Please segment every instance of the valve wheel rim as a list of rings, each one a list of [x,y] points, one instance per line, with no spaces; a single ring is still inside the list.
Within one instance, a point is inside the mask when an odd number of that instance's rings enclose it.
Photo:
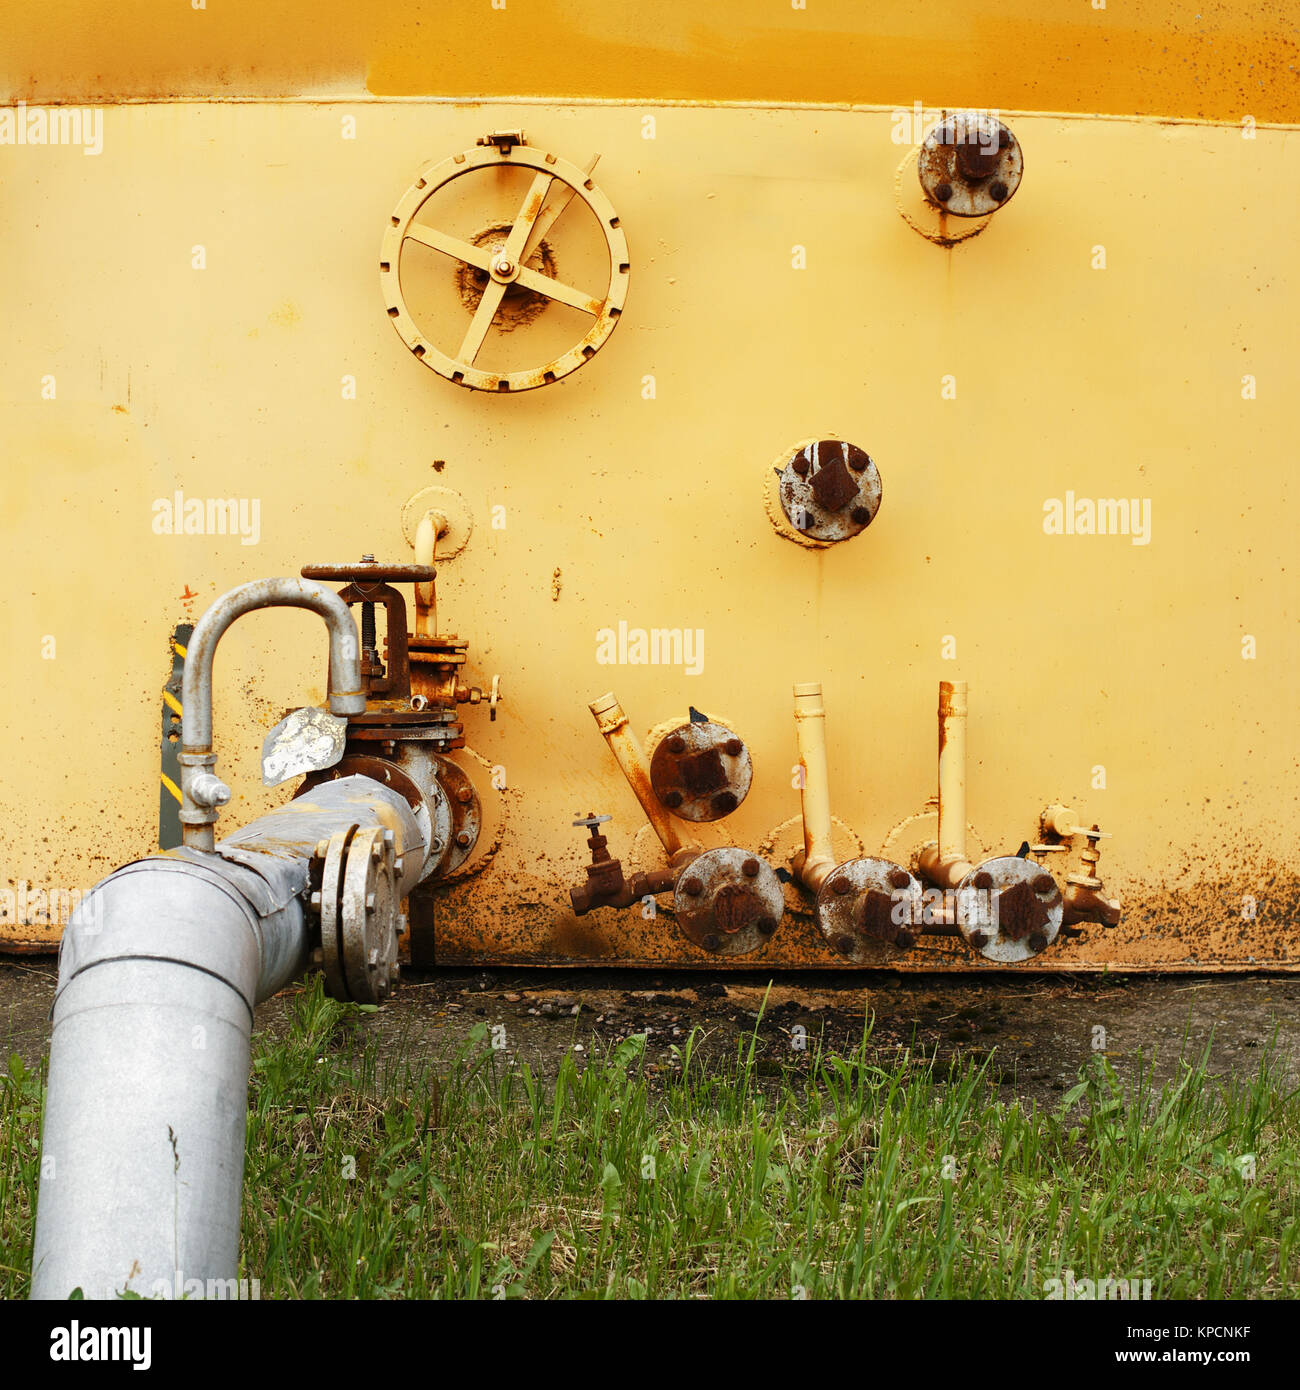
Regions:
[[[401,339],[416,358],[449,381],[472,389],[496,391],[528,390],[557,381],[590,360],[613,332],[625,304],[629,272],[627,242],[612,204],[584,171],[558,156],[516,145],[507,151],[493,146],[469,150],[426,168],[399,201],[384,235],[379,278],[387,310]],[[535,369],[512,372],[488,372],[473,366],[511,283],[592,315],[593,325],[573,349]],[[401,286],[401,262],[408,240],[487,273],[489,278],[456,357],[449,356],[430,343],[411,313]],[[505,163],[534,170],[536,174],[503,247],[481,247],[414,220],[423,206],[435,194],[457,178]],[[590,209],[603,233],[609,260],[609,281],[603,301],[528,267],[525,262],[535,249],[533,231],[557,179]],[[493,268],[502,261],[510,264],[509,273],[499,273]]]

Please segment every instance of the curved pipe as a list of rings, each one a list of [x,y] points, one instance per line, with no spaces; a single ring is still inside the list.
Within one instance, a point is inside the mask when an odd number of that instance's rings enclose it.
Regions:
[[[794,712],[798,752],[803,771],[801,797],[805,849],[792,860],[793,871],[810,890],[816,893],[837,866],[833,850],[825,728],[825,713],[820,682],[794,685]]]
[[[939,685],[938,820],[938,843],[925,846],[919,855],[918,868],[929,883],[946,890],[957,887],[976,867],[967,860],[966,829],[966,732],[968,683],[964,681],[944,682]]]
[[[434,567],[437,540],[448,533],[449,524],[445,514],[436,510],[428,510],[421,518],[417,526],[414,548],[416,564]],[[416,636],[437,636],[436,576],[434,581],[415,583],[416,613]]]
[[[65,1299],[78,1287],[87,1299],[117,1297],[125,1287],[146,1296],[193,1294],[192,1280],[204,1281],[201,1296],[214,1296],[208,1281],[222,1281],[231,1298],[237,1271],[251,1026],[254,1007],[297,977],[305,967],[312,935],[302,899],[316,842],[352,825],[394,828],[398,849],[418,860],[419,830],[404,799],[368,778],[352,777],[315,789],[290,819],[287,808],[256,821],[210,855],[185,848],[128,865],[106,878],[81,903],[63,935],[54,1008],[31,1287],[35,1299]]]
[[[365,695],[362,691],[356,625],[346,605],[334,592],[313,581],[295,577],[261,579],[236,587],[217,599],[201,617],[188,642],[183,679],[182,740],[180,754],[182,804],[179,814],[184,845],[203,850],[213,850],[218,807],[230,801],[230,790],[211,772],[217,762],[212,749],[212,668],[217,644],[234,621],[246,613],[268,607],[303,607],[318,613],[328,625],[330,644],[330,677],[329,708],[334,715],[358,714],[365,711]]]
[[[650,778],[649,765],[642,747],[615,695],[610,691],[589,704],[590,711],[652,828],[659,839],[669,860],[675,867],[688,858],[694,858],[698,850],[683,842],[669,813],[656,796]]]

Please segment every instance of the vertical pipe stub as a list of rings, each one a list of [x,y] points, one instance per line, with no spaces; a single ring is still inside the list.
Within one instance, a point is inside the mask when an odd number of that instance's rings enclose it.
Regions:
[[[801,801],[805,848],[792,862],[795,873],[807,887],[816,893],[836,865],[832,841],[832,823],[829,795],[829,779],[825,729],[825,713],[820,682],[795,684],[793,689],[796,736],[802,775]]]
[[[974,868],[967,859],[966,760],[967,681],[941,681],[939,686],[938,729],[938,840],[922,848],[917,867],[928,882],[945,890],[955,888]]]

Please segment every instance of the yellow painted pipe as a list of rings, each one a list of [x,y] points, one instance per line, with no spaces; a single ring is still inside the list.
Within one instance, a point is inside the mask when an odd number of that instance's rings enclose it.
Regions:
[[[441,511],[429,510],[422,516],[417,526],[414,548],[416,564],[434,566],[437,539],[447,533],[450,526],[446,517]],[[437,636],[436,577],[434,581],[415,584],[416,608],[415,634],[421,636]]]
[[[837,865],[833,850],[824,708],[821,684],[817,682],[794,685],[794,712],[798,751],[802,770],[801,800],[805,849],[791,861],[795,874],[815,893]]]
[[[698,848],[684,844],[671,817],[654,792],[650,777],[649,764],[644,751],[615,695],[610,691],[589,704],[589,709],[652,828],[660,840],[671,864],[695,855]]]
[[[942,681],[939,686],[938,821],[938,842],[925,847],[919,856],[918,867],[928,881],[944,889],[956,887],[975,867],[967,860],[966,833],[966,757],[967,681]]]

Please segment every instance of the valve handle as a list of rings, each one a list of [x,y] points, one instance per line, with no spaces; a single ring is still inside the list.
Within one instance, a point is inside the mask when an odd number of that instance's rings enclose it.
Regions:
[[[318,580],[343,581],[361,584],[388,582],[402,582],[425,583],[430,582],[437,576],[434,566],[411,564],[391,564],[368,562],[355,562],[350,564],[319,564],[303,566],[300,572],[303,577]]]
[[[590,812],[587,817],[572,821],[573,827],[585,827],[593,829],[600,824],[612,820],[612,815],[596,815]]]

